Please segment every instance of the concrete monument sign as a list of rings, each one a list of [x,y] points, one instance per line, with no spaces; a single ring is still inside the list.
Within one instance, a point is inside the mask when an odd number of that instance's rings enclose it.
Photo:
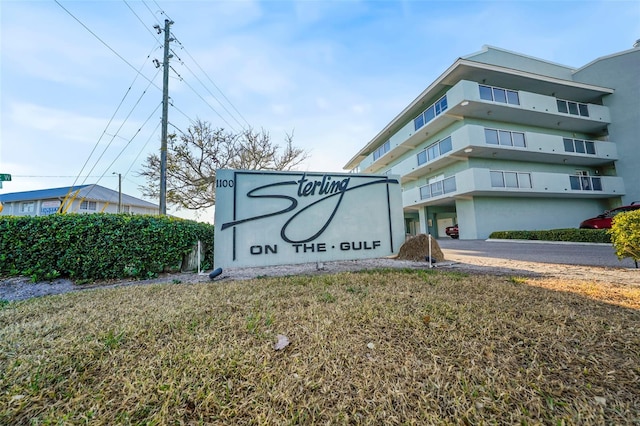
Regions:
[[[405,236],[400,184],[398,176],[333,173],[218,170],[216,174],[216,195],[214,260],[215,268],[261,266],[383,257],[398,252]]]

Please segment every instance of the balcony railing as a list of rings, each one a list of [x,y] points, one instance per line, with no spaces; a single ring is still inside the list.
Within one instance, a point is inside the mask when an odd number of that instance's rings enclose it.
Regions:
[[[601,177],[596,177],[580,175],[569,175],[571,190],[594,191],[603,191]]]
[[[610,121],[609,107],[601,105],[559,100],[555,97],[522,90],[517,91],[479,84],[471,81],[461,80],[448,90],[444,95],[399,129],[367,156],[360,164],[361,170],[369,172],[381,167],[381,163],[398,158],[407,152],[422,144],[429,135],[435,135],[461,117],[477,118],[485,120],[490,115],[493,122],[505,122],[543,128],[569,130],[574,132],[599,134]],[[511,129],[487,129],[497,134],[489,135],[488,144],[521,148],[529,148],[529,144],[523,140],[523,132]],[[593,141],[579,139],[571,140],[567,138],[561,151],[597,156],[593,149],[597,146]],[[429,151],[419,158],[420,162],[429,160]]]
[[[419,115],[413,120],[414,124],[414,130],[418,130],[438,116],[443,112],[447,110],[448,106],[446,96],[443,96]]]
[[[604,198],[625,195],[624,181],[621,177],[613,176],[598,176],[572,175],[560,173],[516,171],[504,171],[487,169],[473,168],[461,171],[452,176],[420,186],[412,186],[408,183],[403,191],[403,207],[413,207],[441,202],[443,198],[485,196],[563,198]]]
[[[431,198],[446,194],[451,193],[456,191],[456,185],[455,176],[454,176],[420,187],[420,198],[423,199]]]

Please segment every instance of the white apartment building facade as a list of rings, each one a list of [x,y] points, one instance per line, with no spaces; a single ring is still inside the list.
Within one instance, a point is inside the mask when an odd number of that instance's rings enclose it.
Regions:
[[[576,228],[582,220],[600,214],[604,210],[640,200],[640,48],[635,48],[598,59],[577,69],[493,47],[485,46],[482,51],[459,59],[390,122],[345,165],[345,169],[356,172],[400,175],[402,184],[405,221],[408,234],[427,233],[445,238],[444,227],[459,223],[461,239],[485,239],[494,231]]]

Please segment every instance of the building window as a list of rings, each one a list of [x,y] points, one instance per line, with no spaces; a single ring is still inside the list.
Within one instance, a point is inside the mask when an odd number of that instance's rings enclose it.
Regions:
[[[524,133],[520,132],[514,132],[510,131],[493,129],[485,128],[485,140],[487,144],[502,145],[509,146],[522,147],[526,147],[525,137]]]
[[[491,186],[494,187],[503,187],[505,186],[503,173],[501,172],[495,171],[491,171],[490,174],[491,182]]]
[[[558,112],[568,114],[574,115],[578,115],[584,117],[589,117],[588,109],[588,105],[580,103],[569,101],[557,99],[557,104]]]
[[[82,201],[80,206],[80,210],[89,210],[93,211],[97,210],[97,203],[94,201]]]
[[[491,87],[489,86],[479,85],[480,99],[493,101],[493,92]]]
[[[444,112],[448,108],[446,95],[441,98],[429,107],[422,113],[414,119],[414,129],[417,130],[427,124],[437,116]]]
[[[602,191],[602,185],[600,177],[593,177],[583,174],[579,174],[575,175],[569,176],[571,189],[573,190],[592,191]]]
[[[486,129],[485,127],[485,140],[487,144],[491,144],[498,145],[499,143],[498,135],[498,131],[493,129]]]
[[[430,183],[431,196],[433,197],[438,196],[443,194],[443,183],[442,181],[438,181],[431,184]]]
[[[579,112],[580,116],[584,116],[587,117],[589,116],[587,104],[578,104]]]
[[[532,188],[532,184],[531,177],[530,173],[519,173],[517,174],[518,180],[518,184],[520,188]]]
[[[451,137],[447,137],[439,142],[441,155],[448,152],[452,151],[452,144]]]
[[[565,152],[569,152],[584,153],[592,155],[596,155],[595,142],[583,140],[567,138],[563,138],[564,148]]]
[[[455,192],[457,188],[456,187],[456,182],[454,177],[449,177],[451,178],[445,179],[443,181],[443,189],[444,193],[448,193]]]
[[[416,130],[424,126],[424,114],[420,114],[419,116],[414,119],[414,127]]]
[[[452,150],[452,145],[451,138],[450,136],[429,146],[424,150],[417,154],[417,160],[419,166],[438,157]]]
[[[425,185],[425,186],[420,187],[420,198],[423,199],[430,198],[430,187],[429,185]]]
[[[511,132],[513,146],[518,147],[526,147],[524,133],[518,132]]]
[[[390,141],[387,141],[373,152],[373,160],[375,161],[377,160],[390,150]]]
[[[532,184],[531,177],[530,173],[513,172],[501,171],[490,171],[491,185],[493,187],[516,188],[532,188]]]
[[[428,161],[434,160],[436,158],[440,156],[439,148],[439,144],[436,143],[427,148],[427,153]]]
[[[425,199],[434,197],[449,193],[456,191],[456,187],[455,176],[433,182],[421,187],[420,188],[420,195],[421,199]]]
[[[20,211],[23,213],[33,213],[35,210],[35,202],[31,201],[33,202],[25,202],[21,203],[21,206]]]
[[[480,99],[487,100],[497,102],[510,104],[515,105],[520,105],[518,92],[506,89],[495,87],[483,85],[479,85]]]

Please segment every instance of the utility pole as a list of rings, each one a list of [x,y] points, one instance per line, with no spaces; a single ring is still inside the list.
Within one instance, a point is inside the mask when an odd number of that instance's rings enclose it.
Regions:
[[[118,208],[117,212],[120,213],[122,213],[122,187],[121,182],[122,182],[120,173],[118,173],[118,191],[119,195],[118,202]]]
[[[121,213],[122,211],[122,188],[121,181],[122,183],[121,177],[121,173],[112,172],[112,174],[117,174],[118,176],[118,196],[119,194],[118,200],[118,204],[117,213]]]
[[[169,59],[173,56],[169,54],[169,43],[174,40],[170,36],[170,26],[175,22],[165,19],[164,34],[164,47],[163,70],[163,105],[161,127],[161,153],[160,176],[160,192],[159,215],[166,215],[166,178],[167,156],[167,137],[168,115],[168,94],[169,72]]]

